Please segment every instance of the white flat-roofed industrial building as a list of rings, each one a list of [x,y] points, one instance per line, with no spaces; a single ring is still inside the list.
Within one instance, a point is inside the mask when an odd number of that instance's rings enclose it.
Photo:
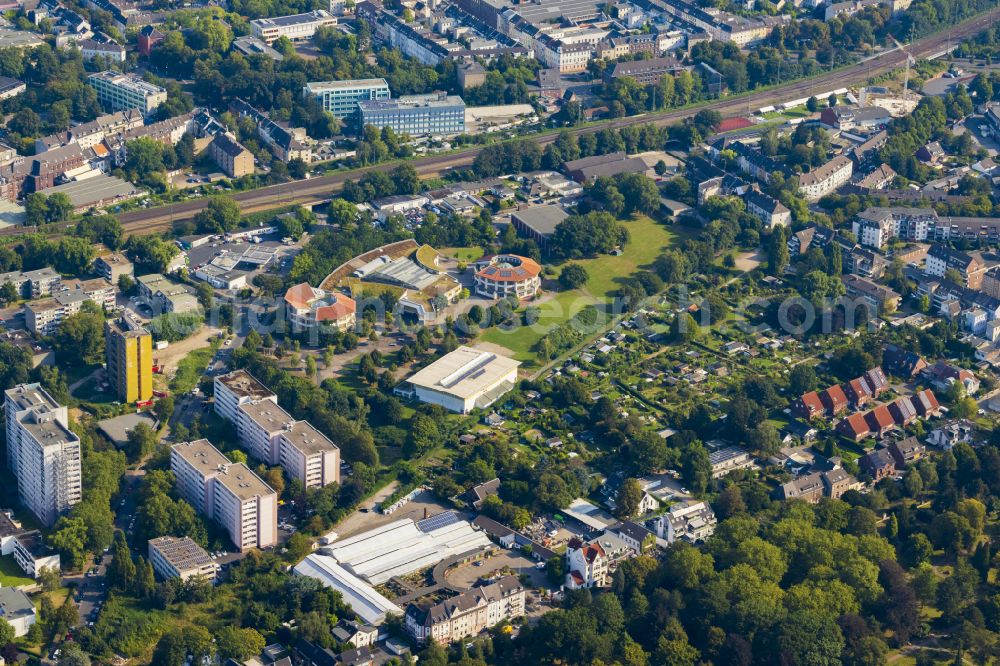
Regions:
[[[337,19],[326,10],[317,10],[306,13],[279,17],[258,19],[250,22],[253,34],[269,45],[282,36],[294,41],[312,38],[318,28],[327,25],[336,25]]]
[[[357,112],[358,130],[362,132],[365,126],[370,125],[380,130],[385,127],[391,127],[395,132],[412,136],[449,136],[465,133],[465,104],[461,97],[440,93],[434,94],[404,96],[394,99],[366,101],[357,101]]]
[[[383,623],[388,615],[403,615],[403,610],[378,592],[370,585],[340,566],[334,558],[320,553],[314,553],[309,555],[293,569],[295,574],[310,577],[339,592],[344,600],[361,620],[370,625],[378,625]]]
[[[178,492],[200,512],[219,523],[228,532],[233,543],[242,551],[254,547],[262,548],[276,544],[277,537],[277,494],[244,464],[232,462],[205,439],[173,445],[171,452],[171,468],[176,477]]]
[[[408,381],[418,399],[427,403],[440,405],[453,412],[468,413],[477,408],[486,408],[514,387],[520,362],[495,353],[464,346],[461,346],[411,376]]]
[[[303,90],[303,96],[316,98],[324,109],[340,119],[352,117],[356,113],[358,101],[387,100],[391,98],[389,85],[384,78],[317,82],[308,82]]]
[[[278,435],[279,462],[283,469],[293,477],[300,480],[306,489],[322,487],[340,481],[340,449],[322,433],[306,421],[297,421]]]
[[[234,424],[238,424],[238,407],[242,404],[264,400],[268,400],[277,405],[277,398],[270,390],[244,370],[237,370],[224,375],[217,376],[214,380],[214,390],[215,410],[218,415]]]
[[[148,541],[148,557],[155,573],[163,579],[178,578],[185,581],[192,578],[199,578],[214,582],[219,568],[206,551],[189,537],[162,536]]]
[[[328,547],[328,551],[335,560],[353,574],[366,580],[373,585],[380,585],[395,576],[403,576],[432,566],[449,557],[471,553],[481,549],[490,547],[491,543],[486,534],[476,529],[467,521],[460,519],[451,511],[418,524],[409,519],[402,519],[346,539]]]
[[[56,402],[38,383],[20,385],[5,392],[6,429],[8,463],[16,478],[20,501],[46,526],[52,526],[60,515],[82,500],[81,452],[80,439],[69,429],[68,410]]]

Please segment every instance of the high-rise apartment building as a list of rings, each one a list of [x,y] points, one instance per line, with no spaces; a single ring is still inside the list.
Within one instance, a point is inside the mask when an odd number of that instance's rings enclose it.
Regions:
[[[20,502],[33,513],[40,522],[47,526],[53,525],[59,516],[82,500],[81,459],[80,439],[69,429],[67,409],[56,402],[39,383],[19,385],[5,392],[5,406],[8,465],[16,478]]]
[[[110,383],[121,402],[130,403],[146,401],[152,399],[152,383],[153,351],[151,334],[145,329],[137,319],[126,314],[116,320],[107,321],[105,328],[107,373]]]
[[[171,453],[171,468],[177,478],[177,491],[199,511],[222,526],[240,551],[271,546],[277,544],[277,494],[243,463],[233,463],[206,439],[173,445]]]

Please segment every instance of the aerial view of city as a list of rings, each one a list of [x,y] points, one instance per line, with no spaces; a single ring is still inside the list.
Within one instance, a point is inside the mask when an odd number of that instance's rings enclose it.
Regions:
[[[0,630],[0,666],[1000,666],[1000,3],[978,0],[0,0]]]

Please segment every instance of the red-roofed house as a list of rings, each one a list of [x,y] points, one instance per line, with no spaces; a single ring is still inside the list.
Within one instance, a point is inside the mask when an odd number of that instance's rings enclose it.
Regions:
[[[912,396],[912,403],[917,413],[921,416],[925,418],[938,415],[941,409],[934,393],[929,389],[925,389],[918,392]]]
[[[793,409],[797,415],[808,420],[815,417],[823,415],[825,408],[817,392],[812,391],[802,395],[794,404]]]
[[[566,577],[566,585],[571,589],[582,587],[590,588],[607,586],[609,579],[609,558],[598,541],[587,543],[575,537],[568,542],[566,554],[568,573]]]
[[[843,389],[839,386],[832,386],[820,393],[819,397],[823,404],[826,408],[830,416],[835,416],[847,410],[849,405],[849,401]]]
[[[860,413],[854,413],[840,421],[836,427],[837,432],[843,436],[854,441],[859,441],[870,435],[870,428],[864,414]]]
[[[888,381],[881,367],[875,367],[865,373],[862,377],[868,387],[872,398],[877,398],[889,389]]]
[[[889,404],[889,410],[893,418],[898,425],[905,426],[915,421],[918,415],[912,403],[910,397],[901,397]]]
[[[871,394],[867,385],[863,378],[856,378],[843,385],[843,390],[852,404],[857,409],[863,408],[867,403],[871,401]]]
[[[288,317],[294,331],[298,332],[311,329],[320,325],[325,325],[338,330],[347,330],[356,324],[356,304],[354,300],[343,294],[316,289],[304,282],[289,288],[284,297],[287,309]]]
[[[893,417],[887,406],[881,405],[870,411],[864,416],[873,435],[880,437],[884,435],[896,425],[895,419]]]

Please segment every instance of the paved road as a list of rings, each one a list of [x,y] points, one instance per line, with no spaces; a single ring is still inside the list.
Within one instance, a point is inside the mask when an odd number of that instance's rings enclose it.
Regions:
[[[570,130],[576,134],[592,133],[607,127],[617,128],[637,124],[651,123],[661,126],[669,125],[694,115],[703,108],[711,108],[726,116],[745,114],[750,110],[865,82],[871,77],[901,67],[907,56],[900,49],[893,49],[850,66],[803,80],[775,86],[767,90],[739,97],[723,99],[702,106],[617,119],[588,127]],[[336,173],[235,194],[234,198],[246,213],[294,204],[309,204],[326,200],[348,179],[357,179],[364,172],[373,170],[384,171],[393,168],[394,164],[384,164],[368,168]],[[120,218],[128,234],[152,233],[166,229],[175,221],[191,218],[208,204],[203,198],[124,214]],[[1000,7],[915,42],[907,49],[916,59],[940,57],[948,47],[987,28],[1000,14]],[[446,155],[432,156],[409,161],[423,177],[437,175],[451,168],[469,166],[483,147],[478,146]],[[554,140],[554,134],[536,138],[537,143],[544,145]]]

